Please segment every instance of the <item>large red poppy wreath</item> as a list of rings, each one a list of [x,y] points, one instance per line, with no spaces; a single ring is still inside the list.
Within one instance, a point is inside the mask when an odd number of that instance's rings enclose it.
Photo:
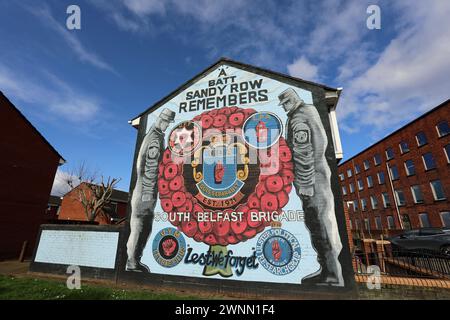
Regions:
[[[203,242],[209,245],[222,245],[235,244],[253,238],[272,222],[267,219],[257,220],[251,219],[251,212],[267,212],[279,214],[288,201],[294,178],[291,152],[282,136],[278,141],[278,155],[279,169],[277,173],[268,175],[259,174],[254,190],[240,203],[233,209],[212,210],[206,207],[193,196],[186,186],[183,174],[184,163],[175,157],[169,148],[164,151],[162,159],[159,165],[158,188],[162,209],[172,217],[169,221],[187,236],[198,242]],[[208,128],[214,128],[224,132],[232,128],[240,132],[246,119],[257,111],[250,108],[244,109],[236,107],[225,107],[223,108],[206,111],[191,120],[200,124],[204,134]],[[198,212],[212,212],[213,217],[218,212],[223,212],[222,217],[233,211],[242,213],[242,219],[237,221],[231,221],[225,218],[208,221],[198,221]],[[190,221],[185,221],[178,215],[170,214],[176,212],[189,212]],[[265,153],[270,155],[273,148],[273,146]],[[263,162],[258,161],[261,167]]]

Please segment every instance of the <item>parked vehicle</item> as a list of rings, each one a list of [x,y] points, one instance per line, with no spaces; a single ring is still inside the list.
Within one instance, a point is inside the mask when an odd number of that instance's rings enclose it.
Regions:
[[[434,228],[423,228],[414,230],[407,231],[402,234],[392,237],[388,239],[392,245],[393,251],[399,251],[403,252],[414,251],[429,251],[438,252],[450,258],[450,229]]]

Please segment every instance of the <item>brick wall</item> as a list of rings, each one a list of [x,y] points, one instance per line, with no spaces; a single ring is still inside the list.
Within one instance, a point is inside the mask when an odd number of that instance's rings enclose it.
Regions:
[[[401,225],[395,208],[394,195],[390,186],[386,163],[391,167],[396,166],[400,176],[398,180],[393,181],[394,189],[403,191],[407,205],[399,207],[400,217],[408,214],[412,228],[420,228],[419,213],[427,213],[432,227],[443,227],[440,212],[450,211],[450,168],[448,160],[445,154],[444,147],[450,143],[450,135],[439,137],[436,128],[438,122],[449,119],[450,109],[450,102],[448,101],[432,111],[401,129],[340,165],[338,170],[339,174],[344,174],[345,179],[340,182],[341,187],[345,186],[348,194],[343,196],[345,202],[359,199],[359,210],[355,212],[351,206],[349,214],[352,221],[353,229],[355,229],[355,220],[358,219],[360,230],[364,223],[364,219],[369,219],[371,228],[375,230],[375,217],[381,217],[382,229],[388,229],[387,216],[393,216],[396,229],[400,229]],[[435,201],[429,182],[437,179],[441,181],[446,196],[445,200]],[[429,152],[433,154],[436,164],[436,169],[426,170],[421,156]],[[411,190],[412,185],[419,185],[425,201],[421,204],[415,204]],[[424,132],[429,142],[425,145],[418,147],[415,136],[420,131]],[[407,176],[404,163],[408,160],[413,160],[415,167],[415,175]],[[382,192],[388,193],[391,205],[389,208],[383,208]],[[398,145],[404,141],[408,143],[410,151],[402,154]],[[384,184],[378,184],[377,172],[384,172],[386,181]],[[390,147],[394,151],[394,158],[387,161],[385,150]],[[370,196],[376,197],[378,204],[378,209],[373,209],[371,205]],[[380,155],[382,160],[380,165],[376,166],[373,159],[376,154]],[[366,199],[368,208],[365,212],[361,210],[361,199]],[[374,187],[368,188],[367,176],[372,176]],[[364,159],[370,162],[370,168],[365,171],[363,163]],[[364,185],[363,190],[358,190],[357,182],[360,178]],[[360,166],[361,171],[358,175],[354,173],[356,164]],[[355,186],[355,192],[351,193],[349,189],[350,182]],[[352,169],[352,178],[347,176],[347,169]]]
[[[79,199],[79,189],[82,188],[85,190],[86,194],[89,194],[89,189],[86,185],[82,184],[80,186],[74,189],[70,192],[64,196],[61,205],[60,212],[58,218],[60,220],[85,221],[87,221],[86,213],[82,204]],[[119,202],[117,204],[117,213],[120,218],[126,217],[127,209],[127,203]],[[110,224],[110,221],[104,215],[100,214],[96,217],[95,221],[101,224]]]
[[[58,165],[60,157],[11,103],[0,92],[0,149],[2,153],[0,160],[1,175],[0,182],[0,258],[13,258],[18,257],[24,241],[28,241],[27,256],[32,253],[39,226],[43,222],[53,181]]]

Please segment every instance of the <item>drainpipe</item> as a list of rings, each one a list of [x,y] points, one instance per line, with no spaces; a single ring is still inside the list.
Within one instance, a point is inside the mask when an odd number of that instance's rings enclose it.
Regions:
[[[393,195],[395,207],[397,214],[401,230],[404,230],[403,224],[400,213],[396,195],[395,194],[392,177],[391,174],[390,168],[387,162],[386,163],[386,167],[388,175],[390,185],[392,194]]]
[[[364,228],[365,227],[363,215],[362,217],[362,207],[360,199],[359,190],[356,177],[355,167],[354,163],[354,159],[352,159],[352,165],[353,175],[354,185],[356,192],[358,204],[360,218],[361,224],[361,230],[363,238],[364,241],[365,237]],[[369,237],[371,237],[370,234],[370,227],[368,231],[369,233]]]

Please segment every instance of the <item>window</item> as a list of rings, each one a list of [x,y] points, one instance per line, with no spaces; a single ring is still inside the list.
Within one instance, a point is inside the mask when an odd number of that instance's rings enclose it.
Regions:
[[[404,162],[405,169],[407,176],[410,176],[415,175],[415,166],[413,160],[410,159]]]
[[[419,203],[424,203],[423,196],[421,189],[419,185],[415,185],[411,187],[411,192],[413,196],[414,202],[414,203],[418,204]]]
[[[381,158],[380,154],[376,154],[374,157],[374,162],[375,166],[377,166],[381,164]]]
[[[443,137],[449,134],[450,132],[450,128],[447,121],[444,120],[444,121],[439,122],[436,126],[436,127],[438,134],[439,137]]]
[[[362,211],[366,211],[367,209],[367,201],[364,197],[362,200],[361,198],[361,209]]]
[[[347,170],[347,175],[349,178],[352,177],[352,170],[350,169]]]
[[[400,141],[399,147],[402,155],[403,154],[404,154],[410,151],[408,143],[404,141],[403,141],[401,143]]]
[[[378,208],[378,201],[376,197],[374,196],[370,196],[372,209],[374,210]]]
[[[366,230],[370,230],[370,224],[369,219],[365,218],[367,219],[364,219],[364,223],[365,227]]]
[[[358,230],[359,230],[359,219],[355,219],[355,229]]]
[[[378,172],[377,175],[379,183],[380,184],[384,184],[385,182],[385,177],[384,172]]]
[[[343,181],[345,178],[344,174],[342,173],[340,174],[339,175],[340,181]]]
[[[390,201],[388,193],[384,192],[382,194],[383,204],[384,208],[386,208],[390,207],[391,204]]]
[[[393,149],[389,147],[390,148],[387,148],[385,152],[387,160],[390,160],[394,158],[394,154]]]
[[[396,180],[399,179],[399,174],[398,170],[396,166],[392,166],[390,169],[392,180]]]
[[[405,230],[410,230],[412,229],[411,222],[409,216],[410,215],[405,214],[403,215],[402,216],[402,220],[403,226]]]
[[[382,228],[381,217],[377,216],[376,218],[375,216],[375,222],[376,228],[377,230],[381,230]]]
[[[424,145],[427,144],[427,140],[426,136],[424,132],[419,132],[416,136],[417,145],[419,146],[419,147]]]
[[[354,170],[355,170],[355,174],[359,174],[361,171],[361,169],[359,165],[355,165]]]
[[[367,182],[368,188],[372,188],[373,186],[373,181],[372,176],[367,176]]]
[[[405,195],[404,197],[404,192],[401,190],[395,190],[395,194],[397,201],[398,205],[400,206],[404,206],[406,204]]]
[[[444,149],[445,154],[447,158],[447,162],[450,163],[450,144],[449,144],[445,146]]]
[[[355,184],[351,183],[349,185],[350,192],[353,193],[355,192],[354,185]]]
[[[431,152],[424,154],[422,157],[424,165],[426,171],[429,170],[436,168],[436,164],[433,156]]]
[[[394,219],[393,216],[389,215],[391,216],[387,216],[387,219],[388,229],[394,229],[395,227]]]
[[[368,160],[364,160],[363,163],[364,169],[367,170],[370,168],[370,164]]]
[[[345,186],[344,187],[343,185],[342,190],[343,195],[347,195],[347,190]]]
[[[430,182],[431,187],[433,194],[435,200],[442,200],[446,199],[444,191],[440,180],[435,180]]]
[[[448,211],[444,212],[441,212],[440,214],[442,222],[443,227],[450,227],[450,212]]]
[[[427,228],[431,227],[431,226],[428,215],[427,213],[421,213],[419,214],[420,226],[423,228]]]
[[[352,222],[350,219],[349,221],[349,226],[352,231],[353,228]]]
[[[357,182],[358,186],[358,190],[361,190],[359,191],[363,190],[364,187],[362,179],[358,179]]]
[[[353,204],[354,211],[358,211],[359,209],[358,202],[359,201],[355,200],[354,199]]]

